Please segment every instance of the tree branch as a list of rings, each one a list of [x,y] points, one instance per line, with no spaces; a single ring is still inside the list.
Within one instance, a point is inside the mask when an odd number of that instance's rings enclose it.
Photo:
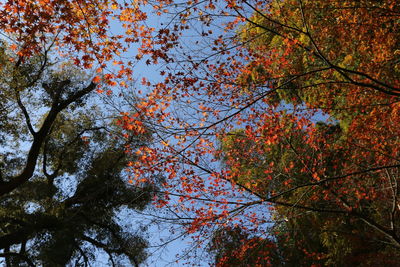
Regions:
[[[96,87],[95,83],[91,82],[90,85],[72,95],[65,100],[60,102],[54,102],[42,126],[39,131],[35,133],[34,139],[30,148],[25,166],[21,173],[10,180],[11,181],[0,183],[0,197],[12,191],[22,184],[29,180],[32,176],[34,172],[39,154],[41,148],[53,124],[56,119],[58,114],[64,109],[68,107],[71,103],[75,102],[89,93],[93,91]]]
[[[26,123],[30,133],[34,136],[36,135],[36,131],[34,130],[32,125],[31,122],[30,117],[27,111],[25,106],[23,104],[20,98],[20,95],[18,91],[16,90],[15,94],[18,106],[19,106],[25,118]]]

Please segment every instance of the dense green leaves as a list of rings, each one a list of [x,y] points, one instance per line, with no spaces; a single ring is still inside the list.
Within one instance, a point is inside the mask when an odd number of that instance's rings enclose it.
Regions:
[[[108,256],[110,266],[129,261],[132,266],[137,266],[145,260],[147,243],[137,229],[126,228],[116,217],[116,212],[126,209],[142,210],[151,201],[153,186],[134,187],[128,184],[124,172],[128,159],[125,151],[127,146],[139,146],[145,142],[145,137],[135,136],[123,138],[111,119],[103,118],[103,107],[98,107],[102,100],[93,94],[95,86],[85,74],[77,68],[67,64],[58,64],[52,65],[46,55],[35,57],[28,61],[16,64],[9,61],[10,57],[7,53],[7,47],[3,44],[2,57],[1,124],[0,133],[2,137],[1,164],[1,186],[3,190],[0,202],[0,247],[5,266],[88,266],[97,260],[102,253]],[[113,114],[111,105],[107,117],[118,116]]]

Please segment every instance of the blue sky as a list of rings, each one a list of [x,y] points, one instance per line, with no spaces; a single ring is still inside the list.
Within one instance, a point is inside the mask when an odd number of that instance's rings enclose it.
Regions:
[[[169,267],[192,266],[184,264],[188,258],[184,253],[192,248],[193,244],[193,239],[187,236],[175,239],[180,233],[171,234],[171,228],[178,226],[173,226],[167,223],[151,222],[153,215],[159,215],[164,212],[154,207],[150,207],[142,213],[151,214],[148,216],[126,210],[119,213],[118,217],[125,226],[135,231],[139,225],[143,226],[147,226],[147,233],[145,233],[149,242],[149,257],[144,265],[150,267]],[[145,94],[147,89],[142,87],[140,82],[143,77],[154,83],[161,80],[160,72],[161,66],[155,65],[146,65],[146,57],[145,57],[134,66],[134,78],[138,81],[135,85],[134,91],[140,90]],[[149,14],[147,25],[156,29],[160,29],[165,19],[154,15]],[[200,267],[209,266],[207,257],[198,257],[193,261]],[[135,58],[137,47],[132,46],[128,52],[122,56]],[[119,24],[114,21],[111,31],[116,34],[121,33]],[[98,262],[104,266],[108,266],[105,259]],[[178,260],[180,256],[185,256],[182,260]],[[108,66],[112,70],[114,66]],[[184,227],[180,227],[182,232]],[[162,244],[167,243],[166,246]]]

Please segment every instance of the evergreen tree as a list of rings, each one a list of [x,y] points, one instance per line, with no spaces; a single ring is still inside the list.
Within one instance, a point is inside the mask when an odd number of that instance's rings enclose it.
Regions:
[[[137,266],[145,260],[147,243],[139,229],[133,230],[123,226],[116,216],[117,212],[128,209],[143,209],[151,199],[152,186],[138,188],[128,184],[123,172],[128,160],[125,150],[127,146],[136,147],[146,142],[147,136],[133,136],[122,138],[113,119],[103,119],[100,99],[95,92],[96,84],[92,82],[89,76],[68,63],[59,63],[51,62],[48,52],[24,62],[14,58],[3,43],[0,54],[0,85],[0,169],[1,173],[0,190],[0,250],[6,266],[87,266],[103,253],[108,256],[110,265],[114,266],[129,261],[133,266]]]

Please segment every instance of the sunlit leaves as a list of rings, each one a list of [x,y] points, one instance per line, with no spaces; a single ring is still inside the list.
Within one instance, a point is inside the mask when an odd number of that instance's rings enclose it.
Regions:
[[[267,214],[262,212],[273,204],[278,214],[288,213],[292,217],[301,216],[277,206],[297,207],[313,212],[329,210],[371,220],[388,231],[376,238],[386,241],[398,233],[392,229],[398,218],[397,208],[391,215],[382,215],[397,197],[393,190],[398,178],[397,167],[399,155],[399,54],[398,4],[396,0],[378,1],[310,1],[306,0],[260,1],[138,1],[131,3],[120,1],[13,1],[3,3],[3,18],[0,27],[22,45],[12,47],[22,59],[40,51],[53,39],[60,52],[73,57],[77,65],[97,69],[93,81],[111,87],[118,86],[125,87],[134,76],[133,61],[144,60],[147,65],[159,64],[160,80],[152,81],[145,73],[138,84],[144,92],[129,111],[122,111],[117,123],[124,131],[126,138],[134,134],[147,134],[152,136],[154,144],[136,149],[126,147],[126,152],[137,155],[139,161],[128,165],[134,185],[164,177],[165,197],[157,196],[158,206],[170,205],[174,212],[189,212],[196,216],[187,228],[192,233],[213,225],[239,224],[256,233],[265,233]],[[157,29],[143,22],[155,17],[162,22]],[[121,26],[119,35],[110,32],[112,21]],[[123,57],[134,47],[130,61]],[[108,63],[118,70],[112,73],[107,70]],[[305,250],[313,257],[319,253]]]
[[[166,188],[173,188],[179,196],[180,209],[189,209],[197,215],[189,230],[193,232],[211,224],[224,224],[229,215],[256,232],[265,216],[248,212],[254,204],[243,205],[236,199],[229,205],[219,205],[218,201],[224,202],[239,196],[237,192],[227,190],[230,184],[255,198],[263,205],[268,202],[285,206],[298,205],[311,210],[335,210],[346,213],[358,212],[362,209],[375,210],[368,218],[388,227],[379,216],[383,211],[377,207],[390,205],[389,190],[376,184],[388,183],[389,176],[378,168],[397,164],[399,142],[398,131],[394,128],[399,118],[395,107],[400,93],[396,58],[397,23],[393,16],[398,8],[393,0],[380,3],[347,1],[289,1],[264,2],[242,1],[216,2],[193,6],[188,2],[182,10],[175,6],[176,20],[169,20],[168,27],[161,29],[150,49],[142,51],[152,55],[151,63],[163,61],[168,64],[161,71],[164,81],[154,84],[144,79],[142,83],[151,90],[141,107],[148,117],[157,118],[158,128],[167,134],[168,142],[161,135],[159,144],[148,150],[143,165],[134,167],[140,181],[144,173],[167,173]],[[195,31],[200,35],[190,48],[185,48],[180,38],[189,30]],[[196,201],[202,196],[213,196],[218,200]],[[217,33],[212,23],[223,25],[222,34]],[[235,217],[236,209],[243,210],[241,218]],[[155,5],[157,10],[164,9],[163,3]],[[327,118],[327,123],[315,123]],[[375,201],[366,206],[364,201]],[[168,113],[160,109],[164,105]],[[215,164],[222,159],[223,165]]]

